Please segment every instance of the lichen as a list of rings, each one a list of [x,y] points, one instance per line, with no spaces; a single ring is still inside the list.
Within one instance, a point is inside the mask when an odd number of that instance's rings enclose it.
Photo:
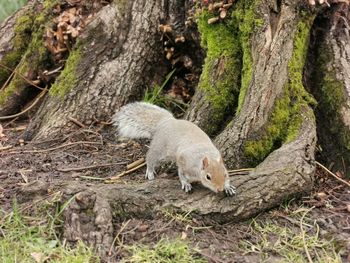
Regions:
[[[302,82],[302,75],[307,53],[309,38],[309,33],[314,17],[315,16],[307,16],[306,13],[298,23],[294,38],[294,44],[292,56],[288,64],[288,81],[284,87],[284,93],[282,97],[277,99],[272,114],[271,114],[262,136],[256,140],[250,140],[245,143],[245,154],[251,161],[251,163],[255,164],[263,160],[270,152],[279,147],[284,143],[287,143],[295,139],[298,134],[302,122],[302,118],[300,113],[303,107],[309,104],[315,104],[315,100],[306,91]]]
[[[77,43],[75,49],[71,51],[67,60],[65,66],[63,70],[56,80],[55,82],[50,89],[50,95],[56,96],[60,96],[62,97],[77,84],[76,69],[81,57],[81,49],[79,44]]]

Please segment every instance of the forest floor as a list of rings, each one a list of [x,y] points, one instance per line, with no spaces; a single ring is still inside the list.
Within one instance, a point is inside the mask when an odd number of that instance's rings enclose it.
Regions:
[[[151,219],[143,219],[131,218],[125,221],[115,219],[116,248],[110,258],[111,263],[123,259],[127,262],[163,262],[161,257],[170,257],[165,253],[170,253],[174,260],[165,262],[229,262],[350,262],[350,188],[319,170],[316,175],[316,183],[312,193],[297,200],[291,200],[274,209],[241,223],[218,224],[214,222],[206,223],[188,213],[182,214],[166,211],[157,214]],[[50,224],[50,231],[54,230],[59,235],[52,223],[59,225],[60,213],[47,207],[56,203],[53,199],[57,197],[62,182],[83,181],[92,184],[104,183],[104,179],[111,177],[125,170],[126,165],[144,157],[147,147],[133,141],[117,141],[112,128],[103,128],[99,131],[86,128],[81,128],[75,132],[50,141],[25,142],[21,139],[27,122],[11,122],[2,124],[3,129],[0,133],[0,217],[0,241],[0,250],[3,258],[14,252],[12,247],[10,252],[6,254],[6,247],[11,247],[11,242],[19,242],[23,236],[5,239],[17,225],[14,221],[14,209],[22,216],[30,226]],[[57,249],[44,257],[42,252],[35,252],[37,248],[24,245],[18,247],[18,253],[29,253],[28,257],[34,262],[41,262],[59,257]],[[145,166],[133,173],[123,176],[118,183],[144,181]],[[42,184],[42,193],[28,191],[30,184]],[[188,251],[187,259],[176,259],[176,253],[183,254]],[[169,175],[163,173],[159,176],[171,176],[174,180],[178,180],[173,170]],[[33,202],[33,197],[39,194],[45,198]],[[31,243],[32,233],[25,239],[25,244]],[[135,249],[135,244],[143,244],[147,246]],[[38,216],[37,211],[45,212],[46,216]],[[52,239],[45,233],[43,240]],[[89,250],[83,250],[85,254],[94,253]],[[57,243],[53,243],[52,247],[57,247]],[[180,244],[186,244],[184,248]]]

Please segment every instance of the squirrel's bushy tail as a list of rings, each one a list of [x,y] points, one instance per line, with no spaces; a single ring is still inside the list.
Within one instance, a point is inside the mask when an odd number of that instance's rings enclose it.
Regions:
[[[172,114],[166,110],[155,105],[149,103],[141,102],[134,102],[124,106],[114,115],[113,120],[114,124],[117,128],[120,136],[124,137],[133,138],[152,138],[155,132],[157,125],[161,120],[165,119],[174,118]]]

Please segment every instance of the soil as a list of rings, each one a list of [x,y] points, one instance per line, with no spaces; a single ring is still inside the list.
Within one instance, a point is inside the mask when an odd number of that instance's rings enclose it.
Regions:
[[[53,140],[25,142],[21,139],[25,128],[29,124],[24,121],[2,123],[3,130],[0,139],[0,205],[2,210],[9,211],[15,197],[22,206],[32,200],[32,196],[39,193],[30,193],[30,184],[42,184],[42,194],[49,194],[63,182],[87,180],[92,184],[104,183],[103,179],[114,176],[124,171],[127,165],[145,156],[147,149],[147,142],[123,141],[117,141],[113,127],[107,125],[93,130],[86,127],[77,127],[76,131]],[[125,246],[138,242],[147,244],[153,243],[163,237],[173,238],[178,237],[190,241],[191,245],[200,249],[200,254],[211,262],[261,262],[261,253],[244,251],[240,245],[242,240],[257,242],[257,234],[251,231],[251,221],[221,225],[214,222],[204,224],[199,218],[188,216],[167,214],[156,214],[152,219],[131,219],[122,222],[115,219],[115,230],[121,237],[121,241]],[[339,246],[338,250],[344,262],[350,259],[350,188],[319,170],[316,175],[316,183],[313,193],[298,200],[291,201],[288,205],[289,210],[296,210],[301,206],[311,209],[308,215],[309,220],[316,222],[320,228],[319,233],[321,237],[335,240]],[[254,219],[263,222],[272,222],[291,229],[299,227],[299,222],[290,217],[286,210],[281,207],[260,215]],[[144,180],[145,166],[133,173],[123,176],[121,182],[126,183]],[[174,180],[178,180],[174,169],[162,170],[161,176],[171,176]],[[110,256],[115,260],[121,259],[127,252],[121,249],[116,251]],[[279,257],[272,253],[268,255],[267,262],[279,261]],[[26,191],[22,191],[25,185]]]

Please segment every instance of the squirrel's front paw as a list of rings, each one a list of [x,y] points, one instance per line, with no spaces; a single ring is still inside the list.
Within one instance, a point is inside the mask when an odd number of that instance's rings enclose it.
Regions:
[[[155,177],[154,175],[154,171],[152,171],[147,168],[145,177],[149,180],[153,180]]]
[[[235,195],[236,193],[236,188],[234,186],[230,185],[226,187],[225,186],[224,190],[226,194],[226,195],[231,196]]]
[[[181,181],[183,182],[181,182],[182,186],[182,190],[183,190],[187,193],[189,193],[192,189],[192,185],[190,183],[186,182]]]

